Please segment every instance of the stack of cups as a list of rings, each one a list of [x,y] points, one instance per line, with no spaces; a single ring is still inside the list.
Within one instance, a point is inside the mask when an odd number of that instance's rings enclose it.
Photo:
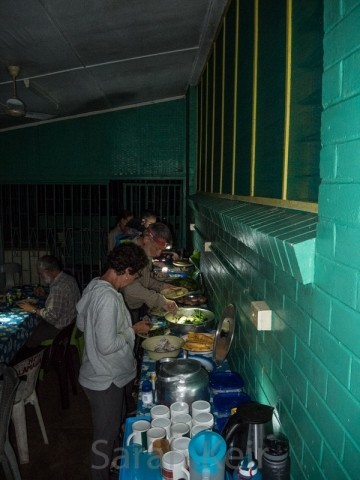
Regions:
[[[147,435],[148,450],[158,454],[161,460],[162,477],[168,479],[179,480],[184,478],[189,480],[189,445],[193,437],[198,433],[204,430],[212,430],[214,423],[214,418],[210,411],[211,409],[210,402],[200,400],[192,403],[191,410],[186,402],[175,402],[170,405],[170,408],[165,405],[157,405],[151,408],[150,412],[151,418],[151,427]]]

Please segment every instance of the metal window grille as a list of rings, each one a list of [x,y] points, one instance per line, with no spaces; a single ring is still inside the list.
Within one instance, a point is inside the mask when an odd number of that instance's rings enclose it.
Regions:
[[[23,270],[22,278],[24,283],[35,284],[40,283],[36,268],[37,259],[44,254],[51,254],[61,259],[65,269],[75,275],[82,289],[94,277],[100,274],[107,253],[107,235],[120,209],[132,210],[139,218],[145,209],[154,210],[162,220],[170,225],[179,247],[184,233],[184,205],[183,182],[178,180],[124,181],[118,180],[105,185],[0,185],[0,262],[17,262],[22,264]]]

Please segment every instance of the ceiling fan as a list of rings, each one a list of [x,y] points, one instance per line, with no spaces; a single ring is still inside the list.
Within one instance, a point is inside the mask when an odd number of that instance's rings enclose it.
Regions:
[[[7,116],[15,118],[25,118],[37,120],[47,120],[55,117],[55,115],[48,114],[39,112],[33,112],[27,111],[26,107],[24,103],[17,95],[17,87],[16,80],[18,76],[20,71],[20,67],[12,65],[8,66],[8,70],[9,74],[12,78],[13,84],[13,96],[8,99],[5,104],[1,104],[4,108],[4,112]]]

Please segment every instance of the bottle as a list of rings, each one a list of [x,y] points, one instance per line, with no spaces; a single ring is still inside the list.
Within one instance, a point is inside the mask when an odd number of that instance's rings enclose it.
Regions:
[[[10,307],[13,305],[13,297],[11,293],[9,291],[6,295],[6,304],[9,308]]]
[[[152,405],[153,401],[152,385],[150,381],[151,380],[145,379],[142,384],[141,391],[141,399],[144,406]]]
[[[270,434],[265,438],[262,460],[262,471],[264,480],[290,480],[290,460],[288,451],[289,449],[288,440],[283,434]]]
[[[258,467],[258,464],[256,460],[253,460],[251,455],[245,455],[238,466],[233,473],[233,480],[244,480],[248,479],[257,480],[262,480],[262,474]]]
[[[151,382],[152,386],[152,390],[153,402],[157,403],[156,392],[156,374],[155,372],[151,372],[150,377]]]

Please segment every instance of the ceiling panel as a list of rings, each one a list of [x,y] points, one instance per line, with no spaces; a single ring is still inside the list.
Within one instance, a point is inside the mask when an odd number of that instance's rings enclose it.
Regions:
[[[6,102],[12,95],[12,80],[7,70],[8,65],[19,65],[20,71],[16,84],[18,98],[25,103],[26,111],[48,113],[59,118],[80,114],[185,96],[189,84],[195,84],[206,59],[227,2],[223,0],[90,0],[83,1],[67,0],[0,0],[0,129],[28,124],[28,118],[10,118],[6,113]]]

